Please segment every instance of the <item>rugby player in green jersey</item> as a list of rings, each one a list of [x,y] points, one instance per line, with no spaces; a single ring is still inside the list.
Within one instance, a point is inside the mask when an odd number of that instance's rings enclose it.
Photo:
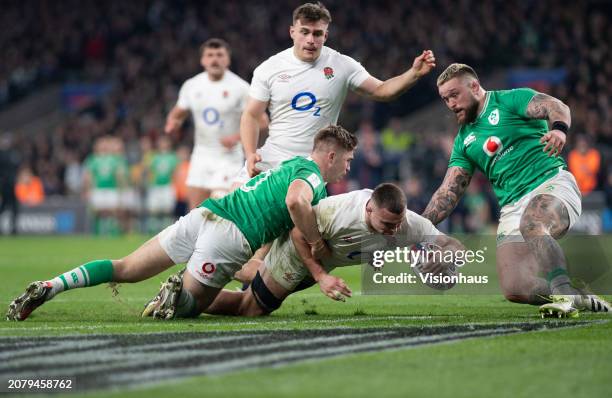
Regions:
[[[356,136],[339,126],[332,125],[320,130],[315,137],[310,158],[295,157],[251,179],[234,192],[220,199],[209,199],[124,258],[116,260],[98,260],[87,263],[50,280],[31,283],[24,293],[9,304],[7,320],[24,320],[36,308],[60,292],[74,288],[93,286],[105,282],[137,282],[151,277],[179,263],[187,263],[187,273],[172,276],[163,285],[157,300],[153,300],[145,310],[145,315],[152,313],[155,317],[165,319],[199,313],[206,309],[225,285],[258,248],[295,227],[299,229],[313,248],[313,254],[319,257],[330,253],[319,232],[312,207],[326,196],[325,182],[338,182],[348,171],[357,142]]]
[[[572,173],[567,172],[565,161],[559,156],[564,146],[571,121],[570,109],[561,101],[548,95],[526,88],[496,91],[487,91],[482,87],[474,70],[465,64],[452,64],[437,78],[438,92],[448,108],[455,113],[459,126],[446,175],[439,189],[435,192],[423,214],[436,225],[450,215],[464,193],[474,171],[478,169],[489,179],[501,207],[501,213],[497,235],[497,269],[502,290],[507,299],[514,302],[539,305],[542,316],[574,317],[582,310],[612,312],[610,304],[594,295],[582,294],[570,284],[564,253],[556,240],[562,237],[577,220],[581,212],[581,196]],[[546,280],[538,275],[546,275]]]

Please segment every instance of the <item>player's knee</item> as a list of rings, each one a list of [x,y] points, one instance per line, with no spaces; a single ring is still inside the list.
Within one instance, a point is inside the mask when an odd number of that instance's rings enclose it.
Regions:
[[[245,292],[242,298],[239,309],[238,314],[240,316],[251,317],[255,317],[269,315],[269,312],[265,311],[257,302],[251,290],[250,289]]]
[[[113,282],[132,283],[139,282],[143,280],[141,273],[140,273],[132,263],[131,259],[129,257],[125,257],[117,260],[112,260],[113,268]]]
[[[504,295],[505,299],[513,303],[525,304],[529,304],[530,302],[530,296],[528,295],[521,294],[509,292],[504,292]]]
[[[543,235],[548,234],[547,229],[543,223],[539,221],[530,219],[527,217],[523,217],[520,222],[519,229],[521,234],[526,241],[534,237]]]

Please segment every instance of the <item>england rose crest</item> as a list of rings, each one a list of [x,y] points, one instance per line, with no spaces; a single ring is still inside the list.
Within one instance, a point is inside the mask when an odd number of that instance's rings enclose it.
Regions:
[[[325,67],[323,71],[324,73],[325,78],[329,80],[330,79],[334,77],[334,72],[332,68],[330,67]]]

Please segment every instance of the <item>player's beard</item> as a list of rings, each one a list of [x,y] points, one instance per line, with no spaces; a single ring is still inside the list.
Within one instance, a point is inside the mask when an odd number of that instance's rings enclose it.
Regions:
[[[474,97],[472,96],[470,105],[465,108],[465,117],[463,121],[464,122],[458,122],[462,125],[465,125],[471,123],[476,119],[478,111],[479,104],[478,100]]]

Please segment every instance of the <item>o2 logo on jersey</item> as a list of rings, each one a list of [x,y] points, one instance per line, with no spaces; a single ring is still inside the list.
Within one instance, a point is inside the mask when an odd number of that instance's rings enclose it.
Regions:
[[[293,109],[302,112],[309,111],[314,108],[313,116],[318,117],[320,116],[321,107],[315,106],[317,99],[315,95],[309,92],[300,92],[294,96],[292,100],[291,105]]]
[[[221,127],[223,126],[223,122],[220,121],[220,114],[218,110],[214,108],[210,107],[207,107],[209,108],[205,108],[202,112],[202,115],[204,123],[208,125],[214,125],[218,123],[219,123]]]
[[[503,144],[499,138],[495,136],[491,136],[484,141],[483,148],[484,152],[490,157],[498,153],[503,148]]]

